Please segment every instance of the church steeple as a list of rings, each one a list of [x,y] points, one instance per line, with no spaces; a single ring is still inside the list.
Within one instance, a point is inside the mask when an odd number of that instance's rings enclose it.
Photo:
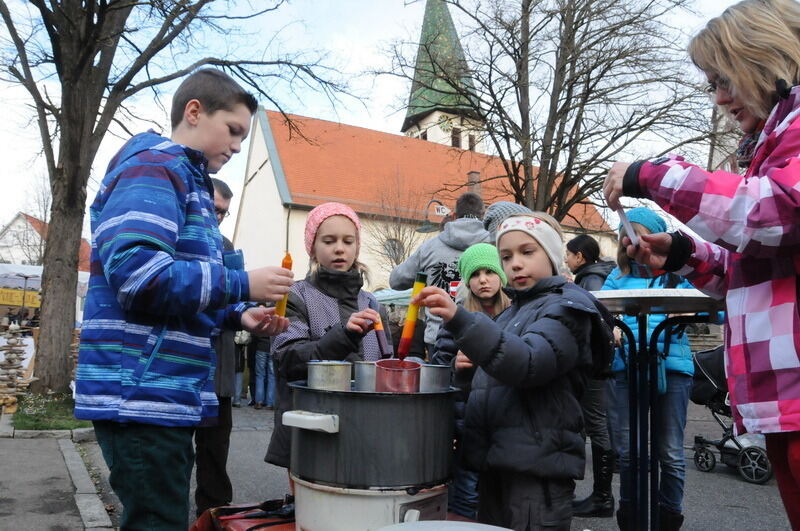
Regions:
[[[472,136],[480,129],[480,118],[463,92],[474,92],[474,86],[456,29],[446,4],[441,0],[427,0],[407,112],[401,131],[410,136],[417,136],[436,141],[427,134],[431,127],[439,124],[445,136],[450,137],[454,128],[459,131],[475,130]],[[470,148],[474,150],[474,141],[470,139]],[[457,147],[468,147],[465,142]]]

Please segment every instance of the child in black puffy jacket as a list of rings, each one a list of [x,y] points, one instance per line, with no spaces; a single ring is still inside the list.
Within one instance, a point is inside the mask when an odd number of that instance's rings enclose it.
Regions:
[[[563,245],[559,228],[534,214],[508,217],[497,230],[497,247],[502,265],[510,285],[511,305],[493,321],[482,313],[472,313],[456,305],[444,291],[433,287],[423,289],[416,301],[441,317],[459,349],[477,366],[466,410],[464,444],[466,465],[480,473],[478,518],[481,522],[516,529],[570,529],[575,480],[583,477],[585,459],[580,399],[591,371],[592,362],[590,351],[593,326],[603,326],[594,299],[588,292],[557,275],[558,268],[563,262]]]

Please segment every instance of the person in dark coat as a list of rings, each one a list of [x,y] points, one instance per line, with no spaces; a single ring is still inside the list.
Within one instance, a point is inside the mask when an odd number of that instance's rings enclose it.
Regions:
[[[563,244],[559,232],[546,221],[530,215],[508,217],[497,230],[497,245],[504,271],[509,280],[512,303],[494,322],[486,315],[457,307],[445,292],[435,287],[425,287],[415,301],[440,316],[459,349],[477,366],[466,410],[464,441],[466,464],[480,473],[478,519],[483,523],[515,529],[570,529],[575,480],[583,478],[585,457],[580,399],[592,368],[590,349],[593,326],[601,326],[595,299],[589,293],[558,275],[558,268],[563,262]]]
[[[599,379],[591,378],[581,403],[584,418],[586,433],[591,441],[593,478],[594,482],[592,494],[573,503],[573,515],[580,517],[613,517],[615,508],[615,502],[612,492],[614,453],[607,417],[609,398],[613,383],[612,379]],[[589,235],[581,234],[566,243],[566,263],[571,272],[575,275],[574,282],[588,291],[596,291],[602,288],[606,278],[615,266],[614,262],[600,260],[600,249],[596,240]]]
[[[596,240],[589,235],[581,234],[570,240],[566,245],[565,263],[574,275],[574,282],[588,291],[599,291],[602,287],[608,274],[617,266],[614,262],[600,259],[600,249]]]

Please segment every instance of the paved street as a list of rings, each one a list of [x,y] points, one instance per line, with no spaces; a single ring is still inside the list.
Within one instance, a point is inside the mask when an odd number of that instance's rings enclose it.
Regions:
[[[716,531],[724,529],[755,531],[775,531],[788,530],[789,526],[782,508],[774,478],[764,485],[752,485],[739,478],[737,471],[720,464],[711,474],[698,471],[693,464],[691,450],[687,450],[687,473],[685,507],[686,522],[683,528],[692,531]],[[234,483],[234,503],[245,503],[280,497],[286,492],[287,483],[285,470],[264,463],[263,458],[271,429],[273,412],[244,407],[234,410],[234,430],[232,438],[229,471]],[[706,408],[690,404],[688,425],[686,432],[686,445],[690,448],[695,434],[718,438],[722,432]],[[608,531],[617,529],[615,519],[573,519],[572,530]],[[104,468],[96,443],[83,443],[90,461],[100,468]],[[587,477],[577,488],[578,497],[589,493],[592,479]],[[614,475],[614,492],[618,492],[620,476]],[[102,473],[101,484],[105,484],[106,473]],[[111,496],[105,501],[115,503]]]

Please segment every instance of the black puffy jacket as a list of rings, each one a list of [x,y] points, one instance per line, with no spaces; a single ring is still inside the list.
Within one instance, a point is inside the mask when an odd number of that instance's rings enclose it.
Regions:
[[[596,314],[593,298],[588,292],[560,277],[548,277],[526,291],[510,291],[513,304],[493,321],[486,316],[459,308],[454,318],[444,326],[453,334],[457,347],[479,366],[473,380],[466,410],[464,444],[466,464],[474,470],[512,471],[544,478],[583,478],[585,462],[584,440],[581,434],[583,424],[580,400],[591,370],[590,340],[591,332],[591,314]]]

